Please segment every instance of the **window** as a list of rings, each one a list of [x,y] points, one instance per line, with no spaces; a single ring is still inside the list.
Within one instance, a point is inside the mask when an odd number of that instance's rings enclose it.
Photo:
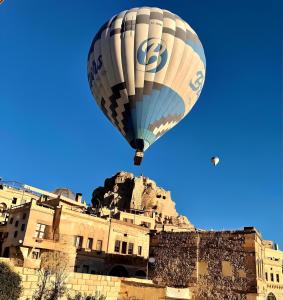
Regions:
[[[150,225],[152,225],[148,222],[143,221],[141,222],[141,226],[143,226],[149,228],[150,228]]]
[[[15,231],[14,234],[14,238],[16,238],[18,234],[18,231]]]
[[[279,274],[276,274],[276,281],[279,282]]]
[[[123,221],[129,223],[133,224],[133,219],[127,218],[123,218]]]
[[[25,220],[26,218],[26,213],[24,213],[22,219]]]
[[[275,274],[271,273],[270,276],[272,283],[274,280],[274,275]]]
[[[9,233],[7,232],[4,233],[4,238],[7,238],[9,235]]]
[[[122,252],[121,250],[122,254],[126,254],[127,252],[127,242],[122,242]]]
[[[16,204],[17,202],[17,198],[15,197],[13,197],[12,202],[12,204]]]
[[[10,219],[10,224],[12,224],[14,219],[13,218],[12,216]]]
[[[18,227],[19,223],[18,219],[15,223],[15,227]]]
[[[128,254],[133,254],[134,243],[133,245],[133,243],[129,243],[128,250]]]
[[[120,250],[121,241],[117,240],[115,242],[114,252],[118,252],[119,254]]]
[[[25,224],[22,224],[21,227],[21,231],[24,231],[25,229]]]
[[[102,240],[97,240],[97,245],[96,250],[98,251],[102,251]]]
[[[266,271],[265,276],[267,282],[268,280],[268,273]]]
[[[39,252],[37,251],[33,251],[32,254],[32,259],[38,259],[39,257]]]
[[[138,255],[142,255],[142,246],[138,246]]]
[[[93,245],[93,238],[88,238],[87,243],[86,249],[87,248],[88,249],[92,249]]]
[[[44,236],[46,225],[44,224],[37,223],[36,227],[35,236],[37,238],[44,238]]]
[[[81,236],[75,236],[74,243],[74,245],[77,249],[82,247],[83,239],[83,237]]]

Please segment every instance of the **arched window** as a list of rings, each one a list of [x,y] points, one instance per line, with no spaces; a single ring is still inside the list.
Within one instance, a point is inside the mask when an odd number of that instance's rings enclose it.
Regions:
[[[266,299],[267,300],[276,300],[276,298],[274,294],[273,293],[269,293]]]

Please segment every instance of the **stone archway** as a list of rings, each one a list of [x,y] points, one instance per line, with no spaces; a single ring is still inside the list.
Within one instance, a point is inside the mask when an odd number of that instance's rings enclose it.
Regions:
[[[127,277],[129,276],[128,272],[125,267],[121,265],[116,265],[118,266],[114,266],[109,273],[110,276],[123,277]]]
[[[273,293],[269,293],[266,299],[267,300],[276,300],[276,298],[274,294]]]

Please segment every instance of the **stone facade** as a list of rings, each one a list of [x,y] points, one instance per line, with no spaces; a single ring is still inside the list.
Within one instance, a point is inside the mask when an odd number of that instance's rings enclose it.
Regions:
[[[208,231],[196,229],[185,217],[178,214],[169,192],[157,186],[153,180],[143,176],[135,177],[132,173],[120,172],[105,181],[104,187],[100,187],[94,190],[92,200],[93,207],[89,207],[83,202],[81,193],[76,194],[65,188],[49,192],[33,187],[0,182],[0,244],[0,254],[9,258],[23,276],[24,294],[29,297],[36,287],[37,277],[37,270],[40,266],[41,255],[47,251],[60,251],[69,255],[71,270],[68,281],[68,288],[72,291],[89,291],[93,293],[101,287],[109,299],[140,299],[172,299],[219,300],[223,299],[240,300],[283,300],[283,253],[270,241],[265,241],[254,227],[246,227],[242,230],[232,231]],[[137,279],[118,279],[112,276],[146,278],[148,274],[152,281]],[[113,285],[107,282],[120,282]]]
[[[283,285],[282,262],[273,250],[273,256],[276,256],[281,262],[280,270],[274,271],[273,285],[268,282],[264,281],[257,267],[258,256],[257,243],[262,240],[255,228],[246,227],[245,230],[220,232],[201,231],[181,233],[175,233],[163,232],[152,236],[150,246],[150,257],[155,259],[155,263],[150,265],[150,276],[155,283],[166,286],[178,287],[183,288],[187,287],[193,292],[193,299],[208,299],[212,300],[231,299],[265,299],[271,293],[275,294],[277,299],[283,299]],[[270,269],[265,259],[262,264],[265,270]],[[275,271],[278,277],[278,282],[275,283]],[[267,251],[262,243],[262,249]]]
[[[178,289],[173,289],[169,290],[161,286],[156,285],[150,280],[134,278],[122,278],[110,276],[97,275],[68,272],[67,277],[65,282],[67,290],[66,295],[59,299],[66,300],[68,296],[74,297],[76,294],[80,293],[88,295],[94,295],[97,291],[102,295],[106,296],[106,300],[153,300],[160,299],[158,300],[173,299],[192,299],[187,297],[183,297],[189,295],[189,291],[187,289],[185,292]],[[37,269],[17,267],[12,266],[13,270],[21,276],[23,291],[19,300],[31,300],[38,287],[39,279],[39,274]],[[0,260],[8,264],[12,264],[9,259],[0,258]],[[49,280],[53,280],[52,276]]]

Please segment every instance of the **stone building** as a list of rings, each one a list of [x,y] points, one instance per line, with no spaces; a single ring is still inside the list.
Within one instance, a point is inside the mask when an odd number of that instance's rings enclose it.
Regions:
[[[283,252],[270,241],[263,240],[261,234],[253,227],[246,227],[242,230],[228,231],[209,231],[196,229],[185,216],[179,215],[169,192],[157,186],[154,181],[144,176],[135,177],[132,173],[120,172],[110,178],[106,179],[103,187],[98,187],[93,191],[91,207],[86,205],[80,193],[74,193],[64,187],[50,192],[26,185],[0,181],[0,256],[8,257],[16,264],[24,267],[39,268],[42,254],[47,251],[60,251],[68,254],[72,270],[78,273],[98,274],[127,277],[152,278],[152,288],[160,291],[166,291],[167,295],[176,295],[165,299],[219,300],[223,299],[248,300],[283,300]],[[131,286],[131,295],[138,295],[141,299],[148,300],[147,296],[141,297],[142,286]]]
[[[75,271],[86,273],[145,277],[146,271],[149,246],[149,231],[155,227],[154,217],[131,214],[126,212],[110,210],[106,207],[98,212],[86,206],[82,201],[81,194],[73,194],[65,189],[59,189],[52,193],[28,186],[23,184],[22,193],[33,195],[27,202],[23,201],[7,210],[5,221],[0,228],[0,242],[1,254],[5,257],[9,257],[26,267],[40,267],[40,255],[46,251],[59,251],[66,252],[69,256],[71,265]],[[5,187],[11,192],[13,187]],[[17,195],[19,187],[14,191]],[[0,199],[4,201],[1,194]]]
[[[197,230],[193,232],[162,232],[152,236],[150,243],[150,256],[154,263],[150,265],[149,274],[155,283],[170,287],[189,288],[192,294],[192,299],[238,299],[240,300],[245,299],[250,300],[255,299],[262,300],[283,299],[283,272],[282,259],[283,252],[271,246],[273,245],[262,240],[260,233],[253,227],[245,227],[244,230],[230,231],[203,231]]]

